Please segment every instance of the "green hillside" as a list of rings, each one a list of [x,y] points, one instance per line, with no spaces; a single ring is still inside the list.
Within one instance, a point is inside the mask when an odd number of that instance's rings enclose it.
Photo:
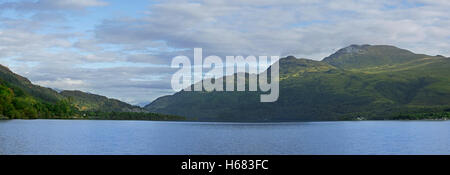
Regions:
[[[0,65],[0,79],[9,84],[21,89],[21,90],[39,100],[47,102],[54,103],[62,99],[62,97],[55,91],[49,88],[42,87],[40,86],[34,85],[26,78],[16,74],[6,67],[2,65]]]
[[[70,104],[68,100],[63,97],[56,92],[50,89],[34,85],[27,79],[10,71],[7,67],[0,65],[0,118],[19,119],[53,118],[68,118],[74,115],[76,109]]]
[[[148,111],[168,114],[181,115],[206,121],[296,121],[329,120],[380,119],[411,119],[442,118],[449,117],[450,101],[450,59],[440,56],[429,56],[421,54],[415,54],[409,51],[390,46],[352,45],[342,49],[321,61],[316,61],[291,57],[280,59],[280,96],[277,102],[271,103],[259,103],[259,92],[188,92],[182,91],[170,96],[161,97],[145,107]]]
[[[138,106],[134,106],[124,102],[114,99],[110,99],[104,96],[78,91],[61,91],[60,94],[65,97],[71,100],[76,107],[82,111],[97,111],[114,112],[112,111],[119,112],[142,112],[145,111]]]
[[[62,101],[67,101],[76,108],[81,111],[100,111],[113,112],[111,111],[120,112],[142,112],[141,108],[114,99],[110,99],[106,97],[98,95],[83,92],[79,91],[63,91],[59,93],[51,89],[32,84],[27,78],[21,76],[14,73],[5,66],[0,65],[0,79],[3,83],[3,87],[6,88],[12,89],[14,96],[20,97],[24,96],[37,102],[49,104],[54,104],[58,103]]]
[[[147,112],[138,106],[134,106],[118,100],[108,98],[103,96],[77,91],[63,91],[59,93],[51,89],[34,85],[27,79],[14,73],[6,67],[0,65],[0,119],[97,119],[120,120],[184,120],[186,118],[172,115],[164,115]]]
[[[18,86],[0,79],[0,119],[26,119],[49,118],[70,118],[74,116],[76,109],[71,105],[67,99],[62,99],[55,102],[49,102],[33,96],[28,92]],[[36,91],[32,91],[32,93],[37,93],[41,91],[37,90]],[[41,97],[42,93],[37,96]]]

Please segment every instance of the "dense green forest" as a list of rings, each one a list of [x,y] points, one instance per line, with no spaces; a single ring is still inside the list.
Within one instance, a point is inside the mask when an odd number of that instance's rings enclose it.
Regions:
[[[128,104],[115,99],[110,99],[106,97],[89,93],[78,91],[63,91],[60,93],[50,89],[34,85],[27,79],[14,73],[4,66],[0,65],[0,120],[9,119],[97,119],[120,120],[185,120],[185,118],[173,115],[165,115],[147,112],[139,107]]]
[[[450,58],[439,56],[433,56],[418,54],[392,46],[378,45],[351,45],[338,51],[320,61],[305,59],[299,59],[292,56],[280,59],[280,95],[278,101],[271,103],[261,103],[259,99],[261,92],[208,92],[182,91],[169,96],[161,97],[144,108],[150,111],[160,113],[178,115],[189,117],[197,117],[202,121],[307,121],[330,120],[377,120],[400,119],[443,119],[447,118],[450,107]]]
[[[54,103],[47,103],[36,99],[29,95],[21,89],[12,85],[0,79],[0,117],[6,119],[4,118],[15,119],[29,119],[46,118],[44,119],[53,118],[71,118],[76,115],[77,109],[70,103],[68,99],[62,99]]]
[[[53,104],[51,103],[46,103],[35,99],[19,88],[10,85],[2,80],[0,80],[0,119],[86,119],[109,120],[146,120],[169,121],[175,120],[180,121],[185,120],[184,117],[145,112],[125,112],[103,111],[80,111],[73,102],[72,98],[63,99]]]
[[[449,120],[450,118],[450,113],[449,111],[446,111],[442,112],[438,112],[418,113],[402,114],[392,117],[393,120]]]

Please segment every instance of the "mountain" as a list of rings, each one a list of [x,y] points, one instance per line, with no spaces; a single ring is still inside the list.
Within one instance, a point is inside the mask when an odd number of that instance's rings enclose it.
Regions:
[[[65,97],[71,100],[75,105],[79,109],[83,111],[97,111],[97,110],[109,112],[143,112],[144,110],[137,106],[134,106],[116,99],[110,99],[104,96],[78,91],[69,91],[65,90],[67,91],[61,91],[60,94]]]
[[[395,47],[394,46],[380,45],[373,46],[369,45],[352,45],[339,50],[335,53],[323,59],[323,61],[332,65],[338,67],[346,69],[356,69],[360,68],[369,67],[398,64],[423,58],[430,57],[423,54],[414,54],[413,52]]]
[[[145,107],[148,111],[196,118],[201,121],[308,121],[331,120],[378,119],[394,119],[405,114],[420,114],[433,115],[437,113],[447,115],[450,110],[450,64],[450,58],[418,54],[392,46],[380,45],[351,45],[338,51],[320,61],[296,58],[291,56],[279,60],[280,68],[280,95],[278,101],[271,103],[259,103],[259,92],[203,92],[181,91],[172,95],[159,98]]]
[[[77,111],[90,111],[113,112],[141,112],[145,111],[139,107],[131,105],[121,101],[93,94],[86,93],[79,91],[63,91],[59,93],[51,89],[32,84],[28,79],[16,74],[6,67],[0,64],[0,118],[69,118],[75,116]]]

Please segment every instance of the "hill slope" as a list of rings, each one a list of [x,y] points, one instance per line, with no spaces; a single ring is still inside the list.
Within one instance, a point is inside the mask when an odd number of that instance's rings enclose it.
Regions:
[[[37,85],[34,85],[26,78],[16,74],[6,67],[2,65],[0,65],[0,79],[9,84],[21,89],[25,92],[34,97],[37,99],[47,102],[54,103],[62,99],[62,97],[55,91],[49,88],[42,87]]]
[[[380,45],[370,46],[372,45],[352,45],[347,47],[346,47],[339,50],[335,53],[323,59],[323,61],[332,65],[338,67],[346,69],[353,68],[359,68],[380,66],[387,65],[393,65],[410,61],[415,60],[421,58],[430,57],[423,54],[414,54],[413,52],[395,47],[394,46]]]
[[[450,109],[450,59],[439,56],[431,56],[420,54],[415,54],[409,51],[391,46],[353,45],[342,49],[321,61],[316,61],[291,57],[280,59],[280,96],[277,102],[271,103],[259,103],[259,92],[190,92],[182,91],[170,96],[161,97],[145,107],[148,111],[168,114],[181,115],[205,121],[286,121],[337,120],[362,118],[369,119],[390,119],[402,113],[438,112]]]
[[[127,103],[114,99],[107,98],[107,97],[89,93],[78,91],[61,91],[60,94],[65,97],[71,100],[75,106],[79,109],[83,111],[96,111],[96,110],[108,112],[143,112],[143,111],[140,107],[131,105]]]
[[[127,104],[118,100],[106,98],[107,97],[86,93],[79,91],[63,91],[59,93],[51,89],[32,84],[28,79],[14,73],[10,69],[0,64],[0,118],[64,118],[73,117],[76,111],[90,111],[113,112],[144,112],[141,108]]]

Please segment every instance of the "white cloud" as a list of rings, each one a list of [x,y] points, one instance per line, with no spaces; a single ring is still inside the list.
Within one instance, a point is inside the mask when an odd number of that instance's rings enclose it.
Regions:
[[[59,89],[78,89],[82,88],[86,85],[84,81],[82,80],[74,80],[70,78],[59,78],[57,79],[52,81],[52,80],[37,81],[33,83],[35,83],[43,86],[56,88]]]
[[[38,11],[61,10],[78,10],[90,7],[91,7],[105,6],[109,4],[105,2],[100,0],[40,0],[33,2],[34,1],[30,1],[10,2],[0,3],[0,9],[13,9],[23,11]]]
[[[323,0],[312,1],[300,0],[251,0],[247,1],[233,0],[221,0],[193,1],[183,0],[163,1],[149,6],[144,15],[112,17],[99,21],[94,30],[78,33],[63,28],[55,23],[64,25],[65,20],[77,18],[90,18],[93,13],[77,16],[60,16],[61,11],[82,11],[86,8],[113,5],[101,0],[64,0],[60,1],[40,0],[38,1],[27,1],[0,3],[0,9],[11,9],[26,14],[31,13],[31,17],[24,16],[10,17],[0,15],[0,63],[8,65],[15,71],[28,77],[38,84],[63,89],[75,88],[128,101],[136,104],[149,101],[159,96],[171,93],[169,80],[172,72],[168,67],[172,57],[181,54],[191,56],[193,47],[202,47],[205,55],[291,55],[319,60],[340,48],[353,44],[389,44],[421,53],[450,56],[450,19],[448,12],[450,5],[448,1],[414,0],[401,1],[375,0],[358,1],[354,0],[331,1]],[[44,27],[52,32],[40,32]]]
[[[56,6],[63,7],[77,7],[81,8],[88,7],[105,6],[109,4],[105,2],[98,0],[44,0],[46,1],[50,1],[47,3],[51,4],[55,4]]]
[[[347,0],[345,1],[316,1],[316,3],[291,1],[264,1],[260,3],[229,1],[204,1],[197,2],[181,1],[161,3],[150,8],[148,17],[133,19],[116,19],[104,21],[96,30],[96,36],[101,42],[134,45],[160,40],[166,41],[168,47],[183,48],[203,47],[207,52],[220,55],[250,54],[257,55],[263,54],[308,56],[330,54],[332,50],[354,43],[383,44],[397,45],[409,49],[423,48],[429,54],[450,54],[441,46],[448,42],[449,19],[446,10],[442,7],[445,3],[438,4],[429,2],[411,2],[371,1],[359,1]],[[433,53],[438,49],[440,53]],[[314,59],[321,59],[321,57],[314,57]]]

